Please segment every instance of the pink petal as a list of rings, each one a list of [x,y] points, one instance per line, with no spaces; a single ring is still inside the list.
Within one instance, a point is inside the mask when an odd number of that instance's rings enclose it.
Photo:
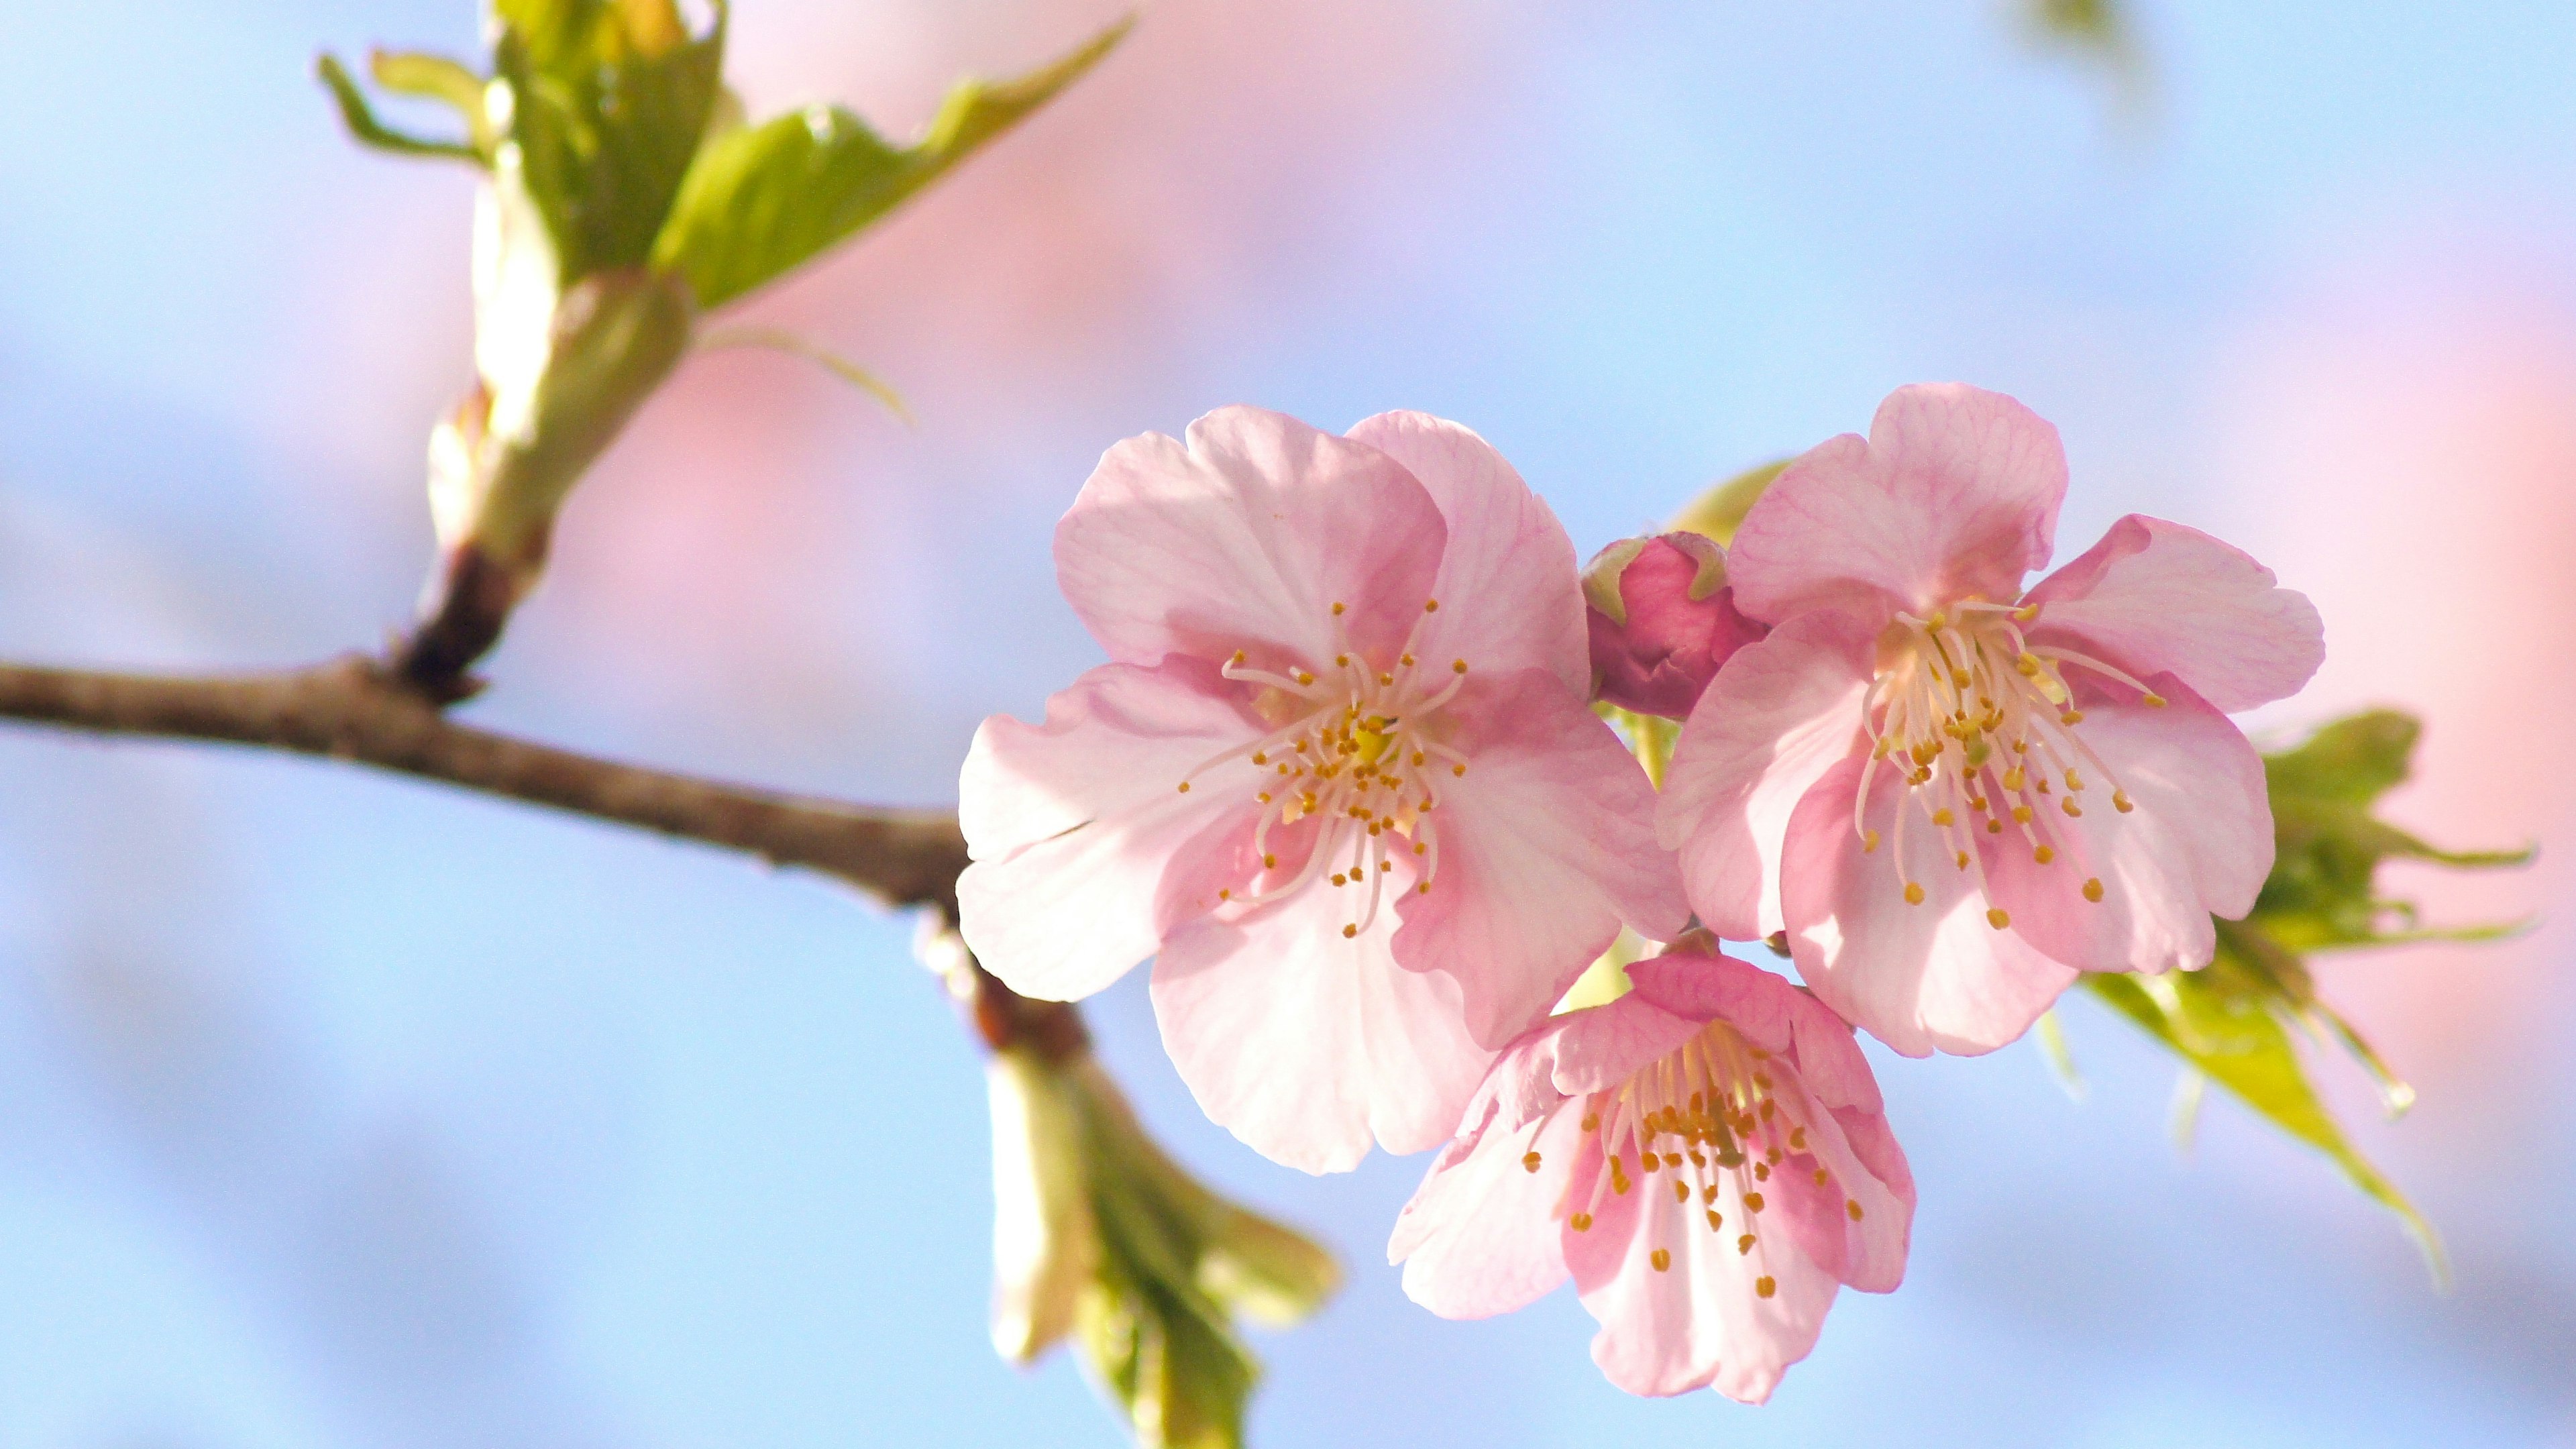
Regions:
[[[1791,812],[1825,770],[1863,745],[1862,707],[1873,669],[1872,634],[1865,626],[1836,614],[1802,615],[1729,659],[1680,731],[1658,810],[1658,836],[1667,848],[1678,849],[1685,890],[1704,926],[1729,939],[1760,939],[1781,929],[1780,854]]]
[[[1445,1151],[1401,1214],[1389,1245],[1389,1263],[1402,1263],[1404,1292],[1424,1308],[1450,1319],[1482,1318],[1521,1308],[1563,1283],[1568,1273],[1560,1245],[1569,1173],[1583,1140],[1579,1107],[1558,1113],[1534,1129],[1507,1131],[1498,1126]],[[1527,1152],[1539,1152],[1542,1164],[1534,1172],[1524,1164]]]
[[[1631,993],[1599,1006],[1557,1014],[1524,1037],[1533,1075],[1543,1070],[1549,1087],[1558,1095],[1575,1096],[1616,1089],[1639,1071],[1673,1051],[1696,1034],[1702,1023],[1667,1011],[1641,994]]]
[[[2076,972],[2036,950],[2013,929],[1995,929],[1986,916],[1992,903],[1975,889],[1975,877],[1952,867],[1920,819],[1909,821],[1909,872],[1927,893],[1920,904],[1907,904],[1897,866],[1894,817],[1902,787],[1886,769],[1873,790],[1868,825],[1882,835],[1882,848],[1864,854],[1854,828],[1854,800],[1864,761],[1853,757],[1828,772],[1800,803],[1789,824],[1782,870],[1787,936],[1801,976],[1824,1004],[1905,1055],[1983,1053],[2014,1040],[2074,981]],[[1983,862],[1998,859],[1979,836]]]
[[[1778,1221],[1790,1223],[1806,1256],[1850,1285],[1868,1291],[1890,1291],[1903,1277],[1915,1191],[1909,1168],[1881,1114],[1880,1090],[1848,1024],[1782,977],[1731,957],[1676,951],[1629,968],[1637,997],[1692,1020],[1722,1020],[1755,1046],[1772,1051],[1775,1097],[1807,1130],[1809,1150],[1788,1159],[1771,1174],[1769,1190]],[[1811,1174],[1821,1165],[1831,1174],[1827,1184],[1816,1184]],[[1850,1217],[1849,1204],[1862,1207],[1860,1219]]]
[[[1912,1178],[1882,1116],[1853,1109],[1826,1110],[1800,1074],[1778,1083],[1775,1100],[1805,1126],[1808,1150],[1791,1155],[1774,1169],[1768,1183],[1772,1200],[1762,1218],[1765,1228],[1786,1228],[1805,1257],[1846,1285],[1867,1292],[1891,1292],[1902,1283],[1909,1249],[1914,1197]],[[1872,1154],[1865,1157],[1852,1137],[1856,1133],[1868,1141]],[[1819,1168],[1828,1174],[1823,1184],[1814,1179]],[[1862,1216],[1850,1216],[1855,1203]]]
[[[2028,635],[2034,644],[2061,646],[2092,656],[2142,679],[2169,671],[2223,712],[2243,711],[2296,693],[2324,660],[2323,623],[2305,595],[2278,587],[2273,573],[2243,552],[2191,527],[2133,514],[2117,522],[2094,547],[2035,586],[2025,598],[2045,607]]]
[[[1567,1233],[1570,1261],[1584,1305],[1601,1324],[1592,1355],[1612,1383],[1635,1395],[1666,1396],[1710,1385],[1744,1403],[1765,1401],[1787,1367],[1810,1353],[1838,1288],[1837,1280],[1803,1256],[1777,1226],[1760,1233],[1752,1253],[1738,1251],[1736,1229],[1743,1216],[1739,1199],[1725,1198],[1726,1228],[1713,1232],[1700,1225],[1701,1209],[1673,1205],[1657,1179],[1605,1200],[1589,1233]],[[1649,1252],[1663,1246],[1671,1255],[1668,1270],[1654,1270]],[[1757,1278],[1773,1278],[1774,1295],[1759,1296]]]
[[[2111,769],[2136,808],[2125,815],[2112,808],[2110,780],[2089,778],[2079,819],[2052,813],[2047,821],[2056,859],[2039,866],[2027,849],[2006,850],[1990,869],[1998,902],[2010,910],[2017,934],[2061,961],[2088,971],[2157,971],[2205,966],[2215,950],[2211,915],[2236,918],[2249,911],[2274,862],[2274,831],[2261,759],[2235,724],[2169,674],[2149,681],[2169,702],[2164,708],[2148,708],[2129,689],[2078,687],[2084,719],[2077,732]],[[2104,882],[2104,900],[2091,903],[2080,891],[2088,877]]]
[[[1343,892],[1312,886],[1236,919],[1207,915],[1172,932],[1156,959],[1151,994],[1166,1048],[1206,1115],[1276,1162],[1311,1172],[1347,1171],[1366,1155],[1372,1136],[1393,1153],[1421,1152],[1448,1139],[1493,1055],[1467,1037],[1457,983],[1446,975],[1405,970],[1392,960],[1393,913],[1383,909],[1369,928],[1345,939],[1350,909]]]
[[[1266,667],[1326,660],[1338,649],[1333,604],[1348,606],[1339,622],[1362,649],[1382,651],[1400,646],[1430,595],[1447,536],[1438,505],[1404,467],[1375,448],[1321,432],[1282,414],[1237,405],[1211,412],[1191,425],[1186,443],[1155,433],[1129,439],[1110,448],[1057,528],[1054,553],[1066,598],[1115,661],[1150,665],[1175,652],[1221,661],[1238,648],[1285,651],[1293,661],[1255,660]]]
[[[1380,450],[1407,468],[1436,501],[1448,534],[1436,582],[1429,593],[1443,608],[1425,623],[1414,650],[1427,660],[1467,659],[1474,669],[1500,674],[1531,668],[1548,670],[1575,696],[1586,695],[1589,669],[1583,607],[1575,581],[1576,556],[1570,539],[1550,508],[1490,444],[1462,425],[1419,412],[1388,412],[1366,419],[1350,430],[1349,437]]]
[[[1734,539],[1728,561],[1737,604],[1751,617],[1776,624],[1814,608],[1840,608],[1872,620],[1900,607],[1921,614],[1971,594],[2002,602],[2018,596],[2024,574],[2046,563],[2068,474],[2057,430],[2013,398],[1956,383],[1901,387],[1881,404],[1867,440],[1849,434],[1829,440],[1791,464],[1757,500]]]
[[[1640,767],[1607,725],[1549,674],[1528,669],[1506,678],[1478,681],[1447,712],[1470,723],[1452,743],[1471,761],[1463,777],[1443,778],[1434,813],[1440,851],[1428,894],[1403,894],[1395,955],[1411,970],[1445,972],[1463,985],[1470,1033],[1497,1048],[1540,1019],[1626,923],[1651,940],[1678,935],[1688,915],[1671,858],[1654,840],[1654,792]]]
[[[1258,737],[1266,727],[1231,696],[1240,690],[1197,661],[1177,659],[1154,669],[1115,664],[1096,668],[1050,699],[1042,726],[995,715],[979,728],[960,777],[960,820],[974,862],[958,880],[961,932],[982,962],[1017,993],[1068,1001],[1096,992],[1154,951],[1171,914],[1189,907],[1162,894],[1171,866],[1234,858],[1233,836],[1248,846],[1252,815],[1241,800],[1216,792],[1181,793],[1178,784],[1207,758]]]
[[[1685,718],[1719,668],[1740,648],[1759,639],[1767,630],[1738,612],[1725,578],[1722,549],[1701,535],[1684,533],[1621,541],[1604,550],[1587,567],[1586,587],[1615,589],[1618,618],[1596,606],[1586,609],[1595,698],[1620,708],[1677,719]]]

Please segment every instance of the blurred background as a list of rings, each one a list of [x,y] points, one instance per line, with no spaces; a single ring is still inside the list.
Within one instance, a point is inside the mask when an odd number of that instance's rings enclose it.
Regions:
[[[2390,813],[2451,846],[2564,841],[2576,804],[2561,750],[2576,683],[2576,13],[2560,1],[2135,1],[2146,85],[2040,48],[1990,0],[1554,5],[1512,0],[1162,0],[1100,73],[883,229],[754,306],[886,377],[920,414],[912,431],[810,363],[744,351],[694,361],[586,485],[470,719],[653,762],[884,801],[943,804],[980,716],[1023,714],[1098,656],[1053,587],[1050,526],[1107,443],[1243,399],[1339,427],[1384,407],[1424,407],[1481,429],[1548,495],[1584,550],[1651,525],[1708,480],[1856,427],[1897,383],[1957,377],[2018,394],[2063,429],[2076,471],[2061,557],[2132,509],[2192,521],[2248,548],[2324,607],[2332,655],[2312,689],[2252,722],[2267,739],[2378,701],[2428,718],[2420,775]],[[981,1064],[897,919],[716,853],[307,762],[8,729],[0,749],[0,1447],[1119,1444],[1069,1360],[1016,1374],[985,1343],[989,1203]],[[1905,1290],[1842,1298],[1820,1348],[1766,1409],[1627,1399],[1600,1380],[1571,1294],[1486,1324],[1441,1323],[1404,1300],[1382,1243],[1424,1164],[1381,1157],[1334,1180],[1277,1170],[1201,1120],[1160,1054],[1139,973],[1095,1005],[1103,1052],[1166,1141],[1207,1178],[1333,1242],[1353,1281],[1314,1326],[1266,1338],[1256,1443],[2576,1444],[2576,992],[2565,850],[2517,876],[2391,879],[2449,921],[2539,915],[2513,944],[2325,958],[2321,978],[2424,1095],[2394,1128],[2339,1060],[2320,1066],[2358,1135],[2449,1237],[2459,1282],[2439,1295],[2400,1229],[2316,1159],[2214,1095],[2190,1155],[2168,1139],[2171,1062],[2088,999],[2062,1013],[2091,1094],[2073,1103],[2028,1042],[1980,1060],[1879,1061],[1924,1196]],[[475,47],[469,0],[13,3],[0,30],[0,654],[168,669],[286,664],[376,643],[406,616],[432,549],[420,482],[427,424],[470,381],[466,170],[365,155],[343,139],[308,68],[317,47]],[[740,0],[733,74],[755,110],[842,98],[900,134],[961,70],[1014,71],[1059,53],[1112,12],[1096,0]]]

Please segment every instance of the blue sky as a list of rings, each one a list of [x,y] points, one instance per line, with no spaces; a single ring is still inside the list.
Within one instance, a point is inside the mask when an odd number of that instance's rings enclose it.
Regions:
[[[1189,198],[1225,186],[1169,137],[1037,192],[1049,120],[840,268],[767,304],[883,354],[924,412],[907,435],[822,381],[713,361],[569,516],[567,578],[533,604],[478,717],[563,741],[867,798],[943,801],[976,718],[1031,712],[1096,654],[1052,590],[1046,531],[1102,446],[1240,398],[1336,425],[1396,405],[1470,420],[1547,492],[1585,551],[1664,516],[1699,482],[1853,428],[1894,384],[1959,376],[2021,395],[2066,432],[2079,483],[2061,535],[2077,548],[2133,508],[2293,552],[2302,515],[2245,482],[2244,359],[2289,316],[2517,276],[2548,326],[2576,280],[2576,14],[2563,5],[2138,3],[2153,91],[2135,115],[2088,69],[2037,56],[1991,5],[1918,1],[1584,7],[1423,3],[1390,9],[1461,57],[1303,151],[1249,211],[1279,238],[1219,250],[1214,282],[1152,282],[1153,314],[1063,325],[1002,362],[922,343],[863,300],[956,218],[1083,205],[1095,174]],[[1013,1373],[984,1346],[988,1198],[980,1066],[908,948],[910,924],[718,854],[306,763],[0,732],[0,1185],[0,1447],[1119,1443],[1069,1362]],[[2072,1103],[2026,1044],[1977,1061],[1878,1062],[1924,1194],[1910,1282],[1891,1298],[1850,1295],[1770,1408],[1626,1399],[1598,1379],[1570,1296],[1488,1324],[1439,1323],[1403,1300],[1381,1245],[1422,1164],[1384,1159],[1320,1181],[1271,1167],[1195,1116],[1132,979],[1092,1011],[1103,1054],[1185,1161],[1343,1251],[1352,1287],[1314,1326],[1268,1337],[1256,1442],[2173,1444],[2564,1444],[2576,1427],[2576,1260],[2554,1220],[2576,1178],[2563,1051],[2506,1083],[2432,1055],[2418,1121],[2367,1137],[2451,1234],[2460,1286],[2437,1297],[2402,1234],[2310,1157],[2216,1104],[2189,1156],[2167,1141],[2168,1065],[2088,1005],[2066,1013],[2091,1092]],[[177,7],[128,1],[11,10],[0,211],[0,650],[14,657],[243,668],[369,645],[406,614],[429,544],[416,487],[422,425],[465,377],[463,180],[355,154],[307,75],[315,47],[472,41],[456,0]],[[644,583],[577,554],[660,487],[746,388],[788,396],[796,440],[763,468],[855,480],[810,526],[851,577],[750,595],[744,618],[803,620],[792,659],[729,615],[628,669],[713,583]],[[831,7],[740,1],[753,80],[834,78]],[[1018,64],[1079,31],[1059,7],[986,3],[943,12],[930,50],[999,35]],[[1063,112],[1064,136],[1117,146],[1116,108],[1190,59],[1167,49]],[[1211,1],[1150,13],[1139,43],[1257,25],[1253,7]],[[2576,1012],[2554,987],[2505,1009],[2562,1034]],[[1299,33],[1334,55],[1333,7]]]

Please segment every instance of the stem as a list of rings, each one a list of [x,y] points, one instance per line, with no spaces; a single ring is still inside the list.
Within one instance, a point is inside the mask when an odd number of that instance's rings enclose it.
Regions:
[[[776,865],[814,869],[856,887],[887,905],[931,907],[954,926],[957,878],[969,859],[951,812],[884,809],[763,790],[606,760],[459,724],[375,660],[352,655],[298,671],[186,678],[0,664],[0,717],[99,733],[229,743],[352,762],[749,854]],[[1022,998],[977,966],[971,1005],[977,1033],[995,1050],[1023,1042],[1058,1058],[1080,1049],[1088,1037],[1073,1005]]]

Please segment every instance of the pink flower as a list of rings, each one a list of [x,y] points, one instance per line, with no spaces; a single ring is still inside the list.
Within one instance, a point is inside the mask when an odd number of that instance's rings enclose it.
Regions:
[[[1679,736],[1658,823],[1703,924],[1731,939],[1785,934],[1802,976],[1824,1002],[1905,1054],[1987,1051],[2017,1037],[2081,971],[2153,971],[2206,965],[2215,947],[2211,919],[2248,911],[2273,861],[2272,823],[2260,760],[2227,714],[2294,693],[2322,661],[2321,625],[2312,606],[2247,555],[2190,528],[2132,514],[2082,556],[2024,593],[2023,576],[2047,560],[2068,470],[2055,430],[2013,399],[1959,385],[1904,387],[1881,404],[1869,438],[1839,436],[1798,459],[1751,509],[1729,555],[1736,604],[1775,631],[1730,658]]]
[[[1385,413],[1336,438],[1279,414],[1235,406],[1202,417],[1183,442],[1150,433],[1109,450],[1057,530],[1056,555],[1063,592],[1113,659],[1050,700],[1044,725],[995,716],[979,730],[961,778],[961,820],[974,862],[958,882],[963,935],[982,961],[1017,992],[1056,1000],[1088,996],[1153,954],[1152,998],[1167,1048],[1207,1114],[1273,1159],[1315,1172],[1351,1168],[1375,1140],[1401,1153],[1441,1142],[1496,1049],[1541,1017],[1625,923],[1657,940],[1679,933],[1687,917],[1671,857],[1654,842],[1652,788],[1613,732],[1585,707],[1589,665],[1572,546],[1554,516],[1492,447],[1464,427],[1416,413]]]
[[[1728,656],[1767,631],[1737,612],[1728,586],[1724,550],[1712,540],[1696,533],[1676,532],[1653,537],[1625,539],[1606,548],[1585,568],[1584,587],[1596,698],[1631,712],[1682,719]]]
[[[1600,1327],[1592,1356],[1614,1384],[1636,1395],[1671,1395],[1710,1385],[1740,1402],[1764,1401],[1788,1366],[1811,1351],[1839,1286],[1890,1292],[1902,1279],[1916,1194],[1906,1161],[1885,1120],[1879,1090],[1849,1026],[1782,978],[1726,956],[1685,948],[1630,968],[1635,991],[1608,1004],[1555,1016],[1511,1045],[1490,1070],[1461,1127],[1400,1217],[1388,1250],[1412,1299],[1446,1318],[1481,1318],[1527,1305],[1570,1276]]]

